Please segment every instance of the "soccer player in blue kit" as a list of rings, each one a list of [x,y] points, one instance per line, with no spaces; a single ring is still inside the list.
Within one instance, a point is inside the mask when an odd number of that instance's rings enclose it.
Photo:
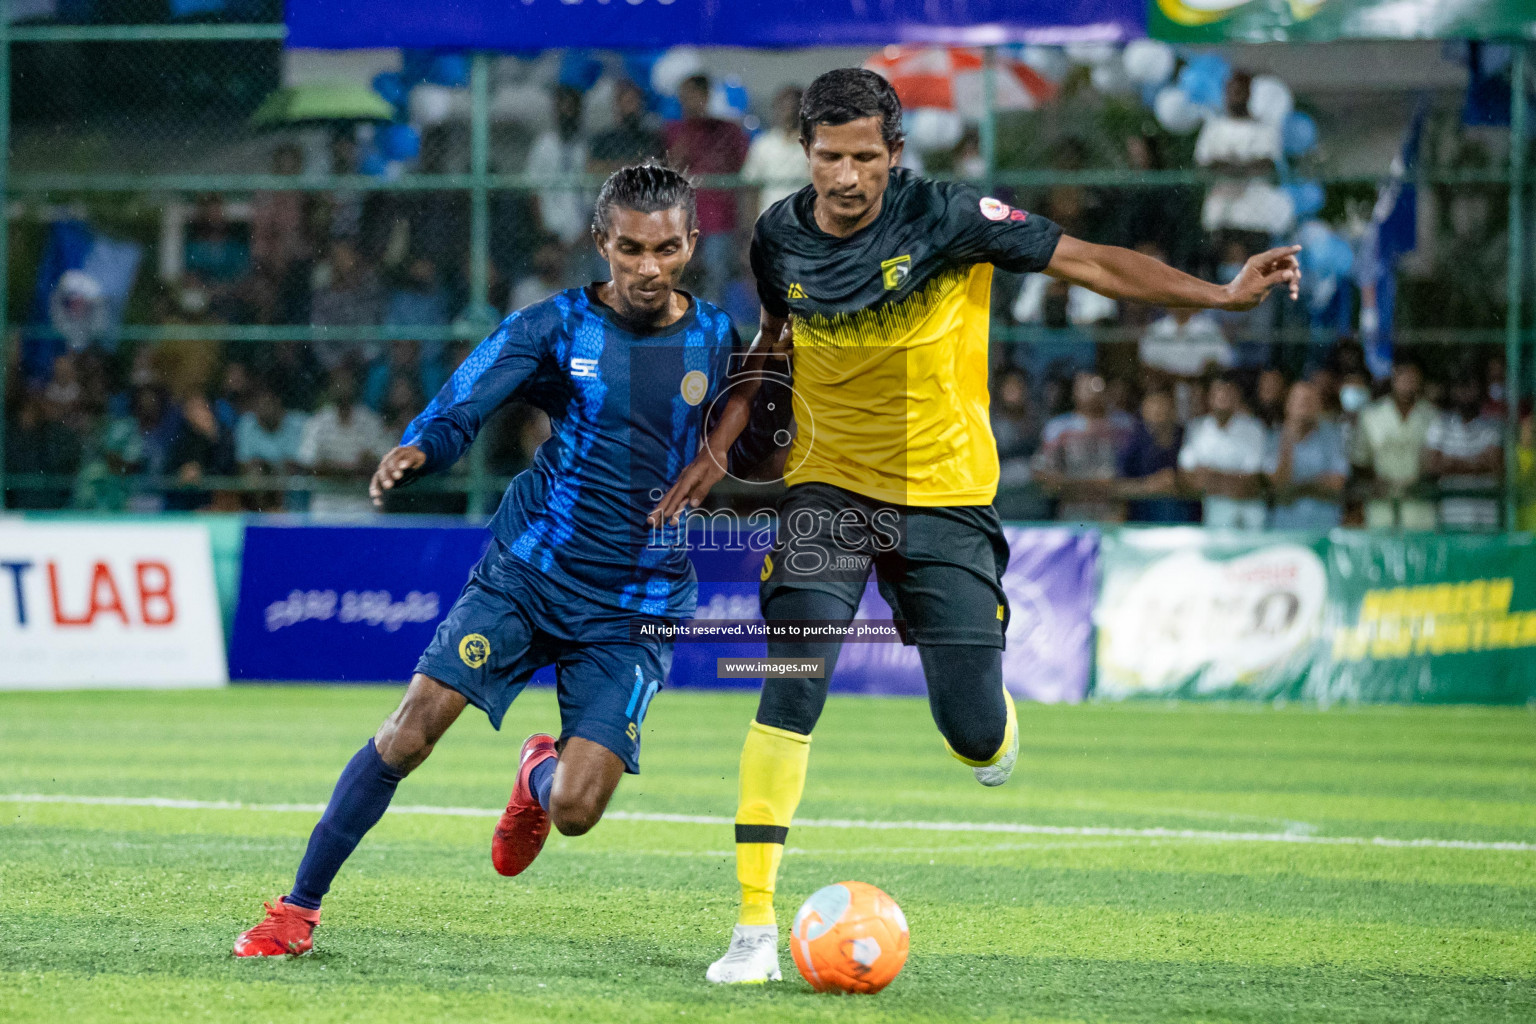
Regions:
[[[555,664],[563,735],[532,735],[522,747],[515,789],[493,835],[492,860],[500,874],[517,875],[537,857],[552,824],[565,835],[581,835],[596,825],[623,774],[638,772],[639,728],[669,669],[670,642],[636,627],[691,618],[698,586],[679,528],[649,529],[644,516],[698,451],[711,401],[723,391],[738,336],[724,311],[675,289],[698,237],[693,186],[676,171],[648,165],[621,169],[606,181],[597,199],[592,236],[610,268],[612,281],[565,291],[512,314],[469,356],[379,466],[369,488],[376,501],[389,489],[451,466],[466,450],[492,412],[515,398],[547,411],[554,430],[526,471],[513,480],[491,524],[492,543],[418,663],[402,702],[346,767],[310,840],[291,892],[267,906],[266,918],[236,939],[235,956],[299,954],[309,951],[322,900],[342,864],[385,811],[399,781],[422,763],[468,703],[484,711],[496,727],[535,670]],[[737,452],[750,462],[750,437]]]

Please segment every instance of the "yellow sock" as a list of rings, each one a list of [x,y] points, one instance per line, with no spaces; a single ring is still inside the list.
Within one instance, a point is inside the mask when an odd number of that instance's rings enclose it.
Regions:
[[[997,763],[1011,747],[1017,728],[1016,710],[1011,696],[1005,688],[1003,692],[1006,709],[1006,724],[1003,742],[996,752],[987,760],[978,761],[969,759],[959,754],[945,741],[946,748],[954,758],[971,767],[987,767]]]
[[[789,826],[801,797],[807,771],[810,736],[752,722],[742,751],[739,773],[739,801],[735,827],[738,878],[743,895],[738,923],[748,925],[775,924],[773,901],[777,874]]]

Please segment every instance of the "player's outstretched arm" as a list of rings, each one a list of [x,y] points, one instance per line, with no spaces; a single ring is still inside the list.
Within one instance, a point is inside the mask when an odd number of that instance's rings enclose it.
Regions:
[[[648,525],[653,528],[665,523],[676,525],[682,513],[700,505],[713,487],[726,475],[731,449],[748,425],[763,378],[769,367],[769,361],[786,353],[792,340],[788,320],[763,309],[761,313],[761,330],[748,350],[738,375],[747,378],[731,388],[731,395],[697,455],[647,517]]]
[[[1292,299],[1298,298],[1302,271],[1296,256],[1302,247],[1293,245],[1272,249],[1249,258],[1237,276],[1225,285],[1207,282],[1137,252],[1122,247],[1095,245],[1063,234],[1046,269],[1047,274],[1116,299],[1166,307],[1203,308],[1243,311],[1257,307],[1275,287],[1286,287]]]
[[[401,446],[395,448],[384,456],[370,481],[369,492],[375,506],[382,507],[384,494],[426,464],[426,455],[420,448],[413,446]]]

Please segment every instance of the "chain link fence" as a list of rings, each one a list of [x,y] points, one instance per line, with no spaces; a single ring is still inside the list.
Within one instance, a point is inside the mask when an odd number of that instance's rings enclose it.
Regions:
[[[405,55],[405,62],[450,60],[431,87],[392,98],[391,56],[371,78],[367,55],[285,52],[277,4],[96,3],[93,23],[27,22],[13,0],[8,53],[7,248],[3,500],[6,509],[360,511],[366,470],[478,340],[507,310],[605,274],[586,236],[590,202],[606,172],[628,160],[666,157],[665,99],[627,85],[617,56],[587,94],[551,85],[565,56]],[[1148,361],[1148,339],[1165,312],[1099,304],[1059,284],[998,274],[993,293],[994,413],[1004,466],[999,508],[1009,518],[1049,518],[1061,496],[1042,484],[1040,455],[1054,415],[1071,412],[1074,373],[1099,373],[1111,413],[1136,420],[1144,394],[1169,391],[1183,420],[1201,414],[1216,369],[1235,369],[1253,410],[1278,429],[1285,416],[1275,379],[1319,382],[1327,415],[1352,428],[1351,388],[1375,389],[1358,336],[1368,295],[1343,271],[1334,298],[1311,293],[1300,306],[1272,301],[1250,316],[1218,316],[1212,358],[1188,367]],[[1137,101],[1095,95],[1084,73],[1041,111],[989,114],[980,125],[923,154],[928,173],[973,179],[1008,201],[1051,217],[1082,238],[1141,249],[1213,279],[1268,240],[1201,230],[1202,207],[1214,179],[1194,164],[1193,137],[1169,135]],[[1462,132],[1454,96],[1430,104],[1418,172],[1420,248],[1396,275],[1396,345],[1423,363],[1430,396],[1448,405],[1457,380],[1483,379],[1486,417],[1498,417],[1504,472],[1472,475],[1468,495],[1501,498],[1507,516],[1528,501],[1529,443],[1520,439],[1523,353],[1532,335],[1508,332],[1510,230],[1520,227],[1508,155],[1488,136]],[[542,413],[515,405],[499,415],[464,466],[391,498],[390,511],[482,516],[547,432]],[[751,172],[707,165],[699,179],[731,211],[697,260],[689,286],[751,325],[758,305],[744,254],[752,217],[779,190]],[[1329,174],[1325,161],[1309,170],[1324,186],[1317,215],[1340,226],[1366,223],[1384,187],[1380,173]],[[356,408],[327,455],[306,432],[319,412]],[[758,96],[745,112],[748,126],[774,130],[774,95]],[[1379,485],[1357,478],[1345,504],[1358,513]],[[1433,481],[1420,480],[1394,500],[1439,500]],[[585,104],[564,128],[559,104]],[[368,113],[368,96],[403,113]],[[826,67],[850,62],[842,51],[826,54]]]

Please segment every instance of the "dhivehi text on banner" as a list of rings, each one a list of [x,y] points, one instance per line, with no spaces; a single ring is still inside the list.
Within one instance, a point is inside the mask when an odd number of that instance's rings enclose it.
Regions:
[[[207,687],[227,682],[221,614],[214,582],[208,532],[198,525],[44,524],[0,520],[0,689],[40,688]]]
[[[1417,534],[1396,536],[1337,532],[1328,546],[1330,604],[1322,670],[1314,673],[1308,695],[1322,701],[1522,703],[1536,699],[1536,546],[1529,535],[1488,536]]]
[[[446,48],[531,51],[557,47],[662,48],[678,45],[756,47],[760,48],[925,43],[973,45],[1123,41],[1145,35],[1147,0],[878,0],[493,0],[291,0],[286,4],[287,46],[333,49],[383,47]]]
[[[1201,43],[1323,42],[1344,39],[1404,40],[1409,39],[1501,39],[1536,38],[1536,19],[1531,0],[1149,0],[1148,27],[1150,36],[1172,42]]]
[[[230,675],[234,680],[372,682],[408,680],[417,661],[486,548],[491,535],[484,529],[466,526],[254,526],[247,526],[240,589],[229,656]]]
[[[1232,534],[1189,528],[1108,531],[1101,542],[1102,585],[1096,616],[1098,631],[1096,693],[1104,697],[1274,697],[1300,694],[1317,668],[1329,590],[1322,538]]]

